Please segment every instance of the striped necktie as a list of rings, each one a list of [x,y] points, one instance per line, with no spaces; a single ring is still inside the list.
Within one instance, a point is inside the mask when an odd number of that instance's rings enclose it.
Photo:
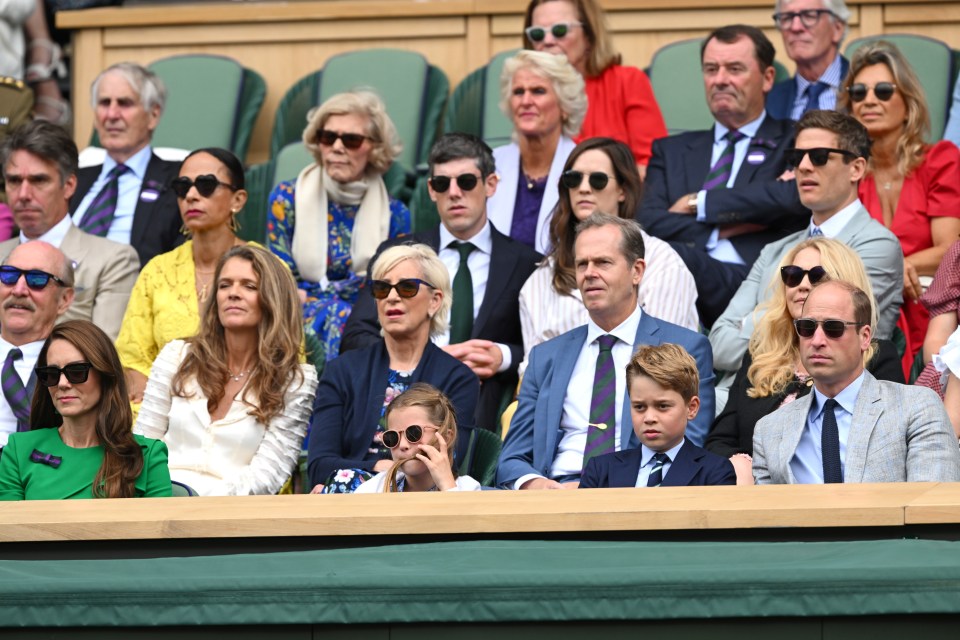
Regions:
[[[668,456],[664,453],[658,452],[653,457],[653,462],[647,484],[648,487],[658,487],[662,484],[663,478],[663,466],[670,461]]]
[[[721,155],[716,162],[711,168],[704,182],[702,189],[708,191],[717,188],[722,188],[726,186],[732,174],[732,170],[735,156],[735,144],[747,136],[735,129],[731,129],[722,137],[727,140],[727,144]]]
[[[107,181],[82,218],[79,227],[85,232],[104,237],[110,229],[115,213],[119,195],[119,177],[130,170],[126,165],[118,164],[108,173]]]
[[[616,410],[616,368],[611,350],[618,340],[615,336],[607,334],[598,337],[599,349],[596,365],[587,436],[583,459],[584,468],[591,458],[614,451],[616,424],[615,420]]]
[[[17,431],[29,431],[30,405],[34,383],[34,376],[31,375],[26,388],[14,367],[14,362],[22,358],[22,350],[13,347],[8,353],[0,373],[0,385],[10,408],[17,419]]]

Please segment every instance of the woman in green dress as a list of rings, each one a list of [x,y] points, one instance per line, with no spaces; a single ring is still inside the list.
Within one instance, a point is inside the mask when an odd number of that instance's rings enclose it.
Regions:
[[[162,442],[133,434],[131,410],[119,357],[109,337],[95,325],[86,320],[73,320],[57,325],[42,347],[35,371],[37,383],[31,406],[30,431],[11,434],[0,458],[0,500],[148,497],[170,496],[172,487],[167,463],[167,448]]]

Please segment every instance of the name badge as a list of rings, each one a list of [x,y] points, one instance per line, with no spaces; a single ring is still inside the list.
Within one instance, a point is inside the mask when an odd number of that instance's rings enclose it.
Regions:
[[[159,196],[159,194],[156,190],[148,189],[141,192],[140,196],[140,200],[146,202],[153,202],[157,200]]]
[[[752,165],[756,165],[760,164],[764,162],[766,158],[766,154],[762,151],[757,150],[755,151],[750,151],[746,158],[747,163]]]

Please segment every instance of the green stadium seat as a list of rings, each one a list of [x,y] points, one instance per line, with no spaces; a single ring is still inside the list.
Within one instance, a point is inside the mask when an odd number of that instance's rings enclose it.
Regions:
[[[494,432],[479,427],[469,430],[469,434],[460,434],[469,438],[466,453],[458,468],[458,475],[470,475],[484,486],[494,486],[497,466],[502,445],[500,437]]]
[[[510,143],[513,125],[500,109],[500,76],[505,61],[517,53],[520,49],[512,49],[500,53],[493,57],[488,64],[474,71],[458,84],[451,95],[444,121],[444,132],[460,132],[469,133],[482,138],[492,147]]]

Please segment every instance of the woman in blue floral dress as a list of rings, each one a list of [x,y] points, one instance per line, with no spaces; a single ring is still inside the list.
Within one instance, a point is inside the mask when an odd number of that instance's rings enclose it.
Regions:
[[[383,240],[410,233],[410,214],[405,205],[389,196],[382,177],[402,148],[381,98],[368,90],[336,94],[309,114],[302,139],[317,161],[302,170],[296,181],[281,182],[271,194],[267,220],[269,248],[289,266],[305,296],[304,313],[306,330],[316,335],[324,349],[323,359],[329,360],[338,356],[341,333],[364,282],[368,263]]]

